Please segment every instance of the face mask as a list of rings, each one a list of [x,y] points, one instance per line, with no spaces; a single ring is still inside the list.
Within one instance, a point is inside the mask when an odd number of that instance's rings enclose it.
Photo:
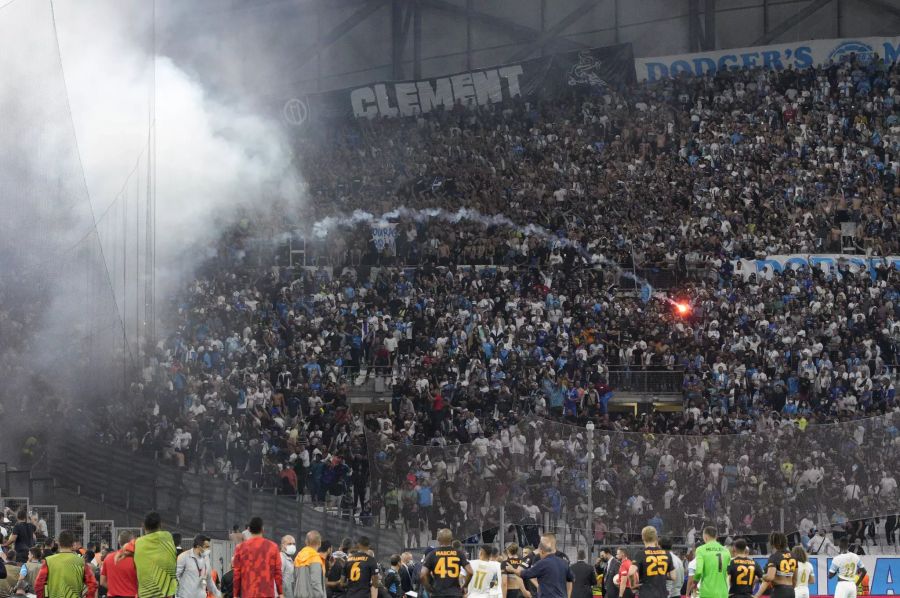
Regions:
[[[285,551],[286,555],[293,556],[296,552],[296,545],[292,544],[286,546]]]
[[[211,550],[209,549],[204,549],[201,554],[204,557],[209,557],[211,553]]]

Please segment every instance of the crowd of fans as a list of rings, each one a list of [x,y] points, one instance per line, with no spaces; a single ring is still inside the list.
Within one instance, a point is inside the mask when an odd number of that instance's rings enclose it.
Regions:
[[[775,254],[859,251],[875,257],[900,254],[900,109],[895,105],[900,69],[875,59],[800,71],[745,70],[576,95],[550,103],[508,102],[501,105],[428,114],[417,119],[360,121],[330,129],[304,141],[299,153],[310,194],[309,219],[364,209],[380,215],[402,205],[415,210],[467,208],[547,228],[550,236],[528,236],[517,228],[423,218],[394,218],[396,241],[375,244],[369,226],[332,228],[325,239],[306,243],[306,258],[315,268],[290,267],[257,251],[259,237],[278,233],[278,223],[246,221],[228,231],[191,284],[171,302],[163,320],[170,333],[157,347],[122,411],[145,405],[138,421],[110,413],[102,428],[106,440],[156,454],[183,467],[342,506],[362,516],[381,515],[429,538],[442,522],[455,529],[496,516],[496,507],[508,496],[516,519],[586,526],[587,487],[593,488],[593,538],[639,529],[651,517],[670,517],[665,532],[683,536],[706,518],[736,533],[767,532],[778,517],[775,499],[790,495],[787,526],[811,519],[807,532],[826,523],[836,531],[896,498],[898,452],[896,384],[900,345],[900,272],[884,264],[868,271],[841,261],[829,270],[811,267],[755,273],[732,262]],[[616,395],[637,375],[679,380],[678,410],[617,410]],[[668,287],[642,299],[621,284],[623,274],[650,268],[671,272]],[[372,378],[391,396],[389,409],[366,416],[349,408],[353,393],[369,390]],[[597,427],[592,480],[586,480],[586,422]],[[369,457],[386,475],[375,493],[369,491]],[[673,309],[669,297],[691,306],[685,314]],[[877,463],[867,459],[873,445],[886,457]],[[847,497],[824,506],[810,497]]]

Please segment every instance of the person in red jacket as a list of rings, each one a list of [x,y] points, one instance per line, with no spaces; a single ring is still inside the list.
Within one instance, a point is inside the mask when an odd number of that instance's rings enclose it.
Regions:
[[[58,537],[59,553],[47,557],[41,567],[35,581],[35,592],[38,598],[56,598],[62,596],[84,596],[84,598],[96,598],[98,586],[90,565],[75,551],[73,534],[68,531],[62,531]]]
[[[233,561],[233,598],[284,598],[281,568],[282,563],[278,546],[273,542],[263,537],[263,522],[261,518],[255,517],[250,520],[249,526],[250,538],[239,544],[235,550]]]

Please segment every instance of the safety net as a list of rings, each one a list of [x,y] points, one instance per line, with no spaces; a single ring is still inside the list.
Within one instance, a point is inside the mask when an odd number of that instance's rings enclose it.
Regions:
[[[49,407],[74,397],[91,397],[101,390],[107,394],[121,392],[130,358],[83,171],[50,2],[17,2],[4,4],[0,12],[0,70],[4,83],[0,91],[0,121],[4,132],[0,139],[0,261],[3,265],[0,289],[0,372],[4,382],[1,402],[7,415],[22,410],[35,414],[37,396],[47,399],[39,404]]]
[[[777,530],[798,531],[804,518],[814,527],[846,529],[848,522],[898,512],[897,488],[900,414],[896,414],[829,425],[767,425],[763,417],[754,434],[703,436],[646,434],[586,428],[530,417],[486,431],[468,444],[453,444],[450,433],[439,442],[447,446],[416,446],[403,443],[404,433],[367,430],[373,495],[384,505],[388,518],[432,535],[435,529],[446,526],[465,536],[506,525],[563,530],[601,542],[623,540],[650,524],[679,540],[696,537],[704,525],[715,525],[723,535],[759,536]]]

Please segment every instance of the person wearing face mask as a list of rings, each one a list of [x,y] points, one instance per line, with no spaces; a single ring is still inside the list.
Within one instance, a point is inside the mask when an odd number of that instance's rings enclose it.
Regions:
[[[294,598],[295,567],[294,560],[297,550],[295,537],[288,535],[284,535],[281,540],[281,551],[282,571],[283,589],[285,598]]]
[[[294,562],[295,568],[294,597],[299,598],[326,598],[326,590],[325,575],[326,569],[324,560],[318,549],[323,542],[319,532],[313,530],[306,533],[306,545],[297,556]]]
[[[220,597],[221,593],[216,585],[212,575],[212,567],[210,561],[210,540],[207,536],[200,534],[194,538],[192,549],[185,551],[178,556],[176,564],[176,577],[178,581],[178,587],[175,598],[206,598],[208,590],[215,596]]]

